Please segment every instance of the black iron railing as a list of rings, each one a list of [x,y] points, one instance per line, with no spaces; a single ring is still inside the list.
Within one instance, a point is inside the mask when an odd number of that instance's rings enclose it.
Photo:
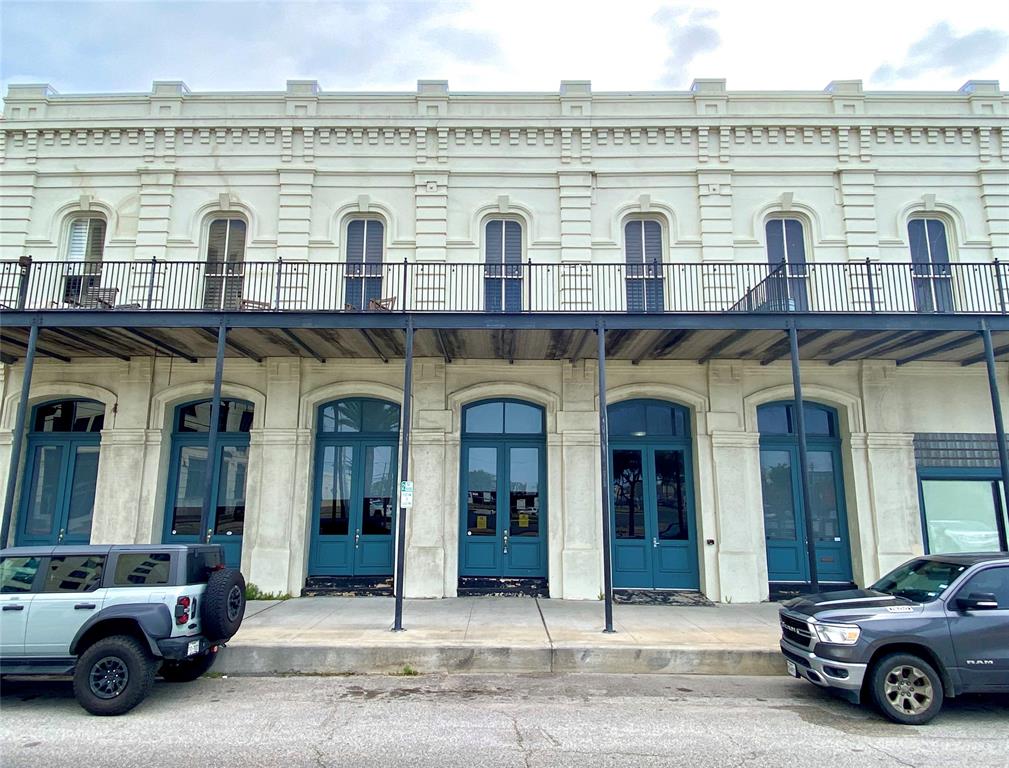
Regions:
[[[926,264],[863,262],[787,265],[740,263],[647,263],[641,264],[525,263],[507,264],[453,263],[348,263],[287,261],[218,263],[166,261],[64,262],[23,260],[0,262],[0,309],[46,310],[319,311],[697,313],[747,312],[882,313],[945,313],[1006,314],[1009,280],[1004,264]]]

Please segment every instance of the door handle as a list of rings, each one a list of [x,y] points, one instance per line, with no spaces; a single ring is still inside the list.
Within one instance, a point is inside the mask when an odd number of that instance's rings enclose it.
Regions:
[[[91,610],[96,608],[96,604],[92,603],[78,603],[74,605],[76,611],[80,609],[85,610]]]
[[[4,605],[2,609],[4,611],[19,611],[24,610],[24,605],[20,604],[16,604],[12,605]]]
[[[65,529],[61,528],[58,535],[58,543],[60,543],[63,541],[65,533]]]
[[[503,533],[503,553],[508,554],[509,536],[509,531],[505,530]]]
[[[360,529],[355,530],[354,543],[355,548],[359,548],[360,533]]]
[[[653,537],[653,542],[652,540],[653,548],[657,548],[659,545],[659,540],[657,537]]]

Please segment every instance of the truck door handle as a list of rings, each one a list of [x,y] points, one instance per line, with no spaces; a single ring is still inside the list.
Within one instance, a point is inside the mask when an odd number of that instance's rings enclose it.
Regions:
[[[81,609],[88,610],[95,609],[97,604],[91,603],[78,603],[74,606],[76,610]]]
[[[20,604],[15,604],[11,605],[4,605],[2,609],[4,611],[19,611],[24,610],[24,605]]]

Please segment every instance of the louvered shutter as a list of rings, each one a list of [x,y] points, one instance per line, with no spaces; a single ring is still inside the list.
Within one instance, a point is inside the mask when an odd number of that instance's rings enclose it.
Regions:
[[[384,224],[377,220],[367,220],[365,224],[364,260],[367,266],[365,267],[366,273],[362,308],[367,308],[370,301],[382,299],[382,272],[384,237]]]
[[[503,307],[502,298],[502,267],[504,246],[503,242],[504,220],[490,220],[485,227],[485,273],[485,311],[502,311]]]
[[[89,219],[79,218],[72,221],[70,227],[69,240],[67,254],[67,261],[83,262],[86,258],[87,252],[88,239]]]
[[[639,220],[627,221],[625,226],[626,296],[627,311],[632,312],[643,312],[645,308],[645,292],[643,276],[644,244],[643,222]]]
[[[88,220],[88,239],[85,260],[100,262],[103,256],[106,228],[106,222],[102,219],[93,218]]]
[[[664,307],[664,295],[661,264],[663,259],[662,246],[662,231],[661,224],[654,220],[647,220],[642,223],[644,274],[646,278],[645,283],[645,311],[652,312],[662,311]]]
[[[522,238],[521,225],[516,221],[505,221],[504,253],[505,273],[505,310],[511,312],[519,312],[522,308],[522,275],[521,271],[522,251]]]

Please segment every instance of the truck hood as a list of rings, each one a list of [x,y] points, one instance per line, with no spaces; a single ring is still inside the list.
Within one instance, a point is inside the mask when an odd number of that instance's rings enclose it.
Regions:
[[[892,617],[903,614],[914,615],[921,612],[922,605],[902,597],[898,597],[869,589],[855,589],[801,596],[782,603],[782,608],[792,613],[814,617],[823,621],[853,621],[880,616]]]

